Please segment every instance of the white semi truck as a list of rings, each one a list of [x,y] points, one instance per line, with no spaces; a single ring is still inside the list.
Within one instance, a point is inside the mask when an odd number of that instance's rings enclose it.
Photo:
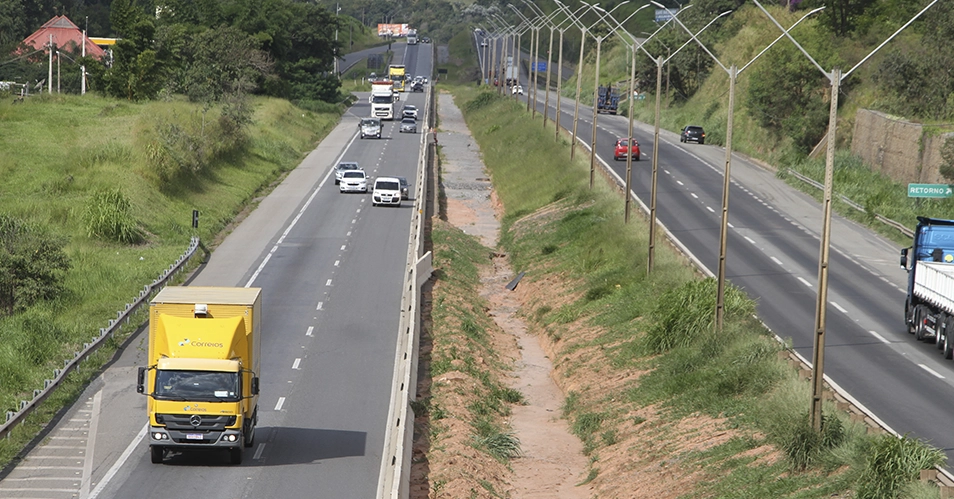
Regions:
[[[901,265],[909,274],[908,291],[905,306],[905,321],[909,332],[915,335],[916,339],[932,341],[948,360],[954,357],[954,220],[947,220],[924,217],[918,217],[919,222],[916,228],[912,246],[901,250]]]
[[[394,102],[398,96],[393,89],[392,82],[387,80],[372,81],[372,93],[369,99],[371,106],[371,116],[377,118],[384,120],[394,120]]]

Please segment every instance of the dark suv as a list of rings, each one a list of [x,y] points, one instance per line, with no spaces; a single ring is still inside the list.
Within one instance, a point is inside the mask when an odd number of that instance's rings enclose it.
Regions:
[[[701,126],[694,126],[690,125],[683,128],[680,137],[680,142],[684,143],[687,142],[694,141],[700,144],[704,144],[705,138],[705,132]]]

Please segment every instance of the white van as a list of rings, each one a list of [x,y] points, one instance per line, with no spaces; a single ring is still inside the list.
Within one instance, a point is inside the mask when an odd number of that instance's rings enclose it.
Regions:
[[[401,206],[402,196],[400,180],[396,177],[379,177],[375,179],[372,191],[372,206],[383,205],[392,205]]]

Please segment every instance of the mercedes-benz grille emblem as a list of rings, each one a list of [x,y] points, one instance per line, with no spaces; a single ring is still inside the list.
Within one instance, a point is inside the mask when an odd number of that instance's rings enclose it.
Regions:
[[[190,418],[190,423],[193,427],[197,427],[196,428],[200,426],[202,421],[200,416],[196,415],[192,415]]]

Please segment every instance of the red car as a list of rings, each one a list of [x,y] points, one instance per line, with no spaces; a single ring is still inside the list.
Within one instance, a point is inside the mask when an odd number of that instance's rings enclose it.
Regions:
[[[634,139],[632,139],[632,147],[629,146],[629,139],[621,138],[617,140],[615,147],[614,159],[618,161],[626,158],[628,148],[631,155],[634,161],[640,161],[640,151],[638,142]]]

